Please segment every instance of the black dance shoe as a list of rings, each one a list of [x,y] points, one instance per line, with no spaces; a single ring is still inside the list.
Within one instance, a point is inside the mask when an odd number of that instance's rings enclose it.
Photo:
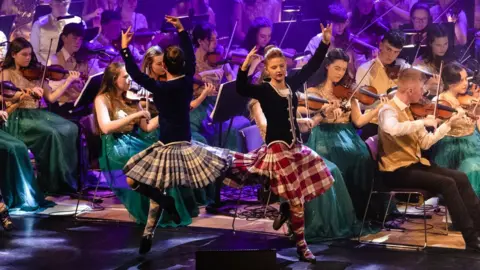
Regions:
[[[275,230],[279,230],[285,222],[289,219],[290,215],[290,207],[288,203],[287,202],[283,202],[280,206],[280,213],[275,219],[273,223],[273,229]]]
[[[140,255],[144,255],[150,251],[151,249],[152,244],[153,236],[154,235],[151,234],[143,236],[140,244],[139,253]]]
[[[307,262],[312,264],[316,264],[316,258],[311,251],[307,248],[307,249],[302,251],[298,249],[297,248],[297,253],[299,257],[299,260],[303,262]]]
[[[11,231],[14,227],[13,223],[10,216],[9,215],[8,210],[6,210],[0,213],[0,219],[2,226],[3,227],[5,231]]]
[[[177,225],[181,223],[181,219],[179,214],[175,206],[175,202],[174,198],[170,196],[166,196],[166,197],[164,201],[165,203],[164,208],[167,212],[171,218]]]

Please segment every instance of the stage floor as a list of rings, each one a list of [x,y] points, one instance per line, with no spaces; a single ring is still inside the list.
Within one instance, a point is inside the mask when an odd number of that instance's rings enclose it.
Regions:
[[[195,252],[199,250],[272,249],[276,249],[276,261],[279,269],[480,269],[480,262],[478,253],[453,249],[437,248],[429,248],[422,252],[408,251],[397,251],[364,246],[358,246],[355,242],[347,240],[325,243],[311,244],[311,248],[319,260],[315,266],[297,261],[294,245],[286,237],[248,232],[238,232],[234,234],[229,230],[194,227],[175,229],[157,229],[152,250],[146,257],[138,257],[137,250],[140,236],[144,228],[131,223],[124,223],[77,221],[71,217],[47,217],[15,216],[14,219],[17,229],[9,233],[0,231],[0,269],[195,269]]]

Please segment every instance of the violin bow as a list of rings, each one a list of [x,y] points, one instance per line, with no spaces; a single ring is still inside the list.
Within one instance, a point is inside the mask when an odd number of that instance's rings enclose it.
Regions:
[[[453,6],[454,5],[459,1],[457,0],[455,0],[453,1],[435,18],[432,23],[437,23],[440,18],[448,12],[446,11],[449,11]]]
[[[278,47],[279,48],[281,48],[285,39],[293,21],[292,19],[291,22],[290,20],[287,26],[287,28],[284,34]]]
[[[310,118],[310,115],[308,103],[307,87],[307,83],[305,82],[304,81],[303,86],[304,93],[305,105],[307,113],[307,118]]]
[[[436,95],[435,105],[434,110],[434,114],[433,114],[436,118],[437,114],[437,110],[439,98],[439,94],[441,81],[441,78],[443,70],[443,63],[444,65],[443,59],[440,64],[439,78],[437,86]]]
[[[363,76],[359,82],[357,83],[356,84],[355,88],[351,96],[348,101],[350,104],[353,97],[360,88],[361,86],[361,84],[376,63],[376,61],[373,61],[372,63],[365,74]]]
[[[1,99],[1,105],[2,111],[5,111],[5,106],[4,101],[5,103],[4,94],[4,76],[3,67],[0,67],[1,84],[0,87],[2,101]],[[5,122],[5,126],[7,124],[6,120]]]
[[[50,41],[49,48],[45,64],[45,66],[42,77],[40,87],[44,88],[43,87],[43,85],[45,81],[47,69],[48,69],[48,62],[50,57],[51,51],[53,41],[53,37]]]

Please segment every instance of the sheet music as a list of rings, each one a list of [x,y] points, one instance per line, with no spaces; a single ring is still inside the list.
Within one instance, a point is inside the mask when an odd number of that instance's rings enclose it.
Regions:
[[[102,76],[104,72],[103,71],[96,74],[89,76],[89,77],[86,82],[80,94],[74,104],[74,107],[78,107],[77,106],[82,97],[84,93],[84,92],[90,83],[93,78],[98,76]]]

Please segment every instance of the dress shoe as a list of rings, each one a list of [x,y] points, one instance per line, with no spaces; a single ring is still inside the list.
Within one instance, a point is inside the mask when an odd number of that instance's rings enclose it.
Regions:
[[[143,236],[141,242],[139,250],[139,254],[143,255],[149,252],[151,248],[152,244],[153,236],[154,235],[151,234]]]
[[[297,249],[297,253],[299,256],[299,260],[305,262],[311,263],[312,264],[316,264],[316,259],[312,252],[307,248],[308,249],[303,250]]]

